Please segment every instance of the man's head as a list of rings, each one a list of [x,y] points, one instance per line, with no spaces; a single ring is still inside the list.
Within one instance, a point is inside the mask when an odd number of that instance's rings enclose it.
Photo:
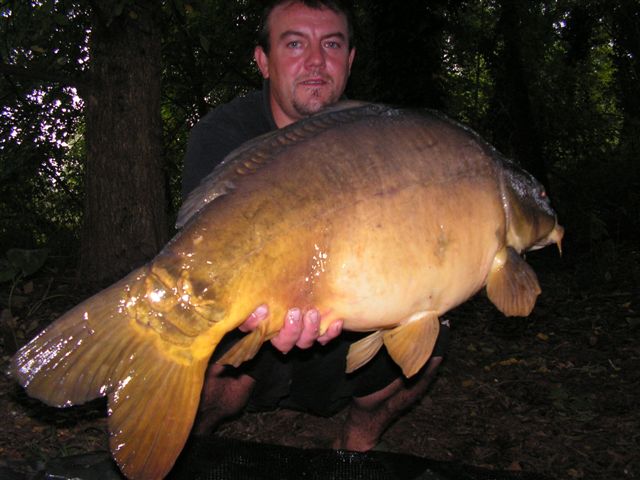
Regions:
[[[318,10],[323,9],[328,9],[339,15],[343,15],[347,21],[348,43],[350,49],[354,47],[354,39],[353,16],[351,9],[340,0],[275,0],[268,3],[263,12],[262,19],[259,29],[257,43],[264,51],[268,55],[270,50],[269,27],[269,18],[273,10],[281,5],[297,3],[301,4],[309,8]]]
[[[352,42],[351,14],[338,0],[280,0],[274,2],[266,9],[259,42],[253,55],[263,76],[270,80],[270,94],[272,111],[278,127],[282,127],[316,112],[328,105],[335,103],[344,92],[355,53]]]

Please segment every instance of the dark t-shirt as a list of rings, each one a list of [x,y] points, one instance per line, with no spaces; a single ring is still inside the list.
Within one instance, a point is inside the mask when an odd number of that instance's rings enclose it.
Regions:
[[[185,157],[182,184],[183,201],[193,189],[233,150],[247,141],[277,128],[272,116],[268,95],[264,92],[268,92],[266,84],[265,89],[260,91],[254,91],[243,97],[238,97],[229,103],[219,106],[204,116],[191,131]]]
[[[353,396],[364,396],[381,389],[403,374],[401,370],[383,349],[373,360],[352,374],[346,374],[346,357],[350,344],[368,334],[345,332],[325,346],[317,344],[306,350],[294,349],[285,356],[269,344],[264,345],[254,359],[229,372],[230,376],[245,373],[257,380],[249,402],[249,409],[262,410],[278,407],[293,408],[322,415],[331,415],[346,405]],[[252,138],[276,129],[268,97],[268,83],[264,84],[263,91],[256,91],[218,107],[206,115],[193,129],[189,139],[185,160],[182,189],[183,199],[233,150]],[[213,360],[217,359],[244,334],[236,330],[226,335],[214,354]],[[434,354],[446,348],[448,328],[442,330]]]

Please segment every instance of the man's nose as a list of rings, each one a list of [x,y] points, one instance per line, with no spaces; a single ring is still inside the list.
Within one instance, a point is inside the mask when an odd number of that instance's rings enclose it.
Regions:
[[[312,44],[309,49],[306,60],[306,66],[313,68],[321,67],[325,65],[325,54],[324,50],[320,44]]]

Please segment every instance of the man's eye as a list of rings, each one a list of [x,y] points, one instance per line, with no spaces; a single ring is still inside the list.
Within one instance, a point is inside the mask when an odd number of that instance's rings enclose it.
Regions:
[[[334,41],[329,41],[325,42],[325,47],[331,49],[339,49],[341,46],[340,42]]]
[[[287,43],[287,47],[290,48],[298,48],[301,46],[301,42],[296,40],[297,41],[291,41]]]

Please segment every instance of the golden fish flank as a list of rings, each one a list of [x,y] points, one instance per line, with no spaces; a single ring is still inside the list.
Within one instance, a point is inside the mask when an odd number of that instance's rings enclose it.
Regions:
[[[234,329],[261,303],[269,304],[272,316],[228,351],[220,360],[235,365],[253,357],[262,344],[280,330],[287,307],[315,305],[322,314],[321,331],[335,318],[344,318],[344,329],[374,332],[351,347],[346,367],[351,372],[370,360],[384,346],[409,377],[419,370],[429,358],[439,331],[439,316],[464,301],[486,284],[488,297],[505,315],[528,315],[540,291],[535,273],[520,256],[523,251],[561,242],[563,232],[541,186],[531,176],[503,158],[474,133],[436,114],[398,110],[382,105],[349,103],[249,142],[231,154],[219,168],[198,187],[182,208],[178,222],[183,230],[149,263],[65,314],[24,347],[12,359],[12,373],[31,395],[57,407],[79,404],[100,396],[108,396],[111,453],[128,478],[160,479],[170,471],[192,427],[207,364],[222,336]]]
[[[311,259],[311,263],[309,275],[305,276],[305,282],[313,286],[316,281],[325,271],[325,266],[329,262],[328,255],[327,251],[322,251],[320,247],[316,244],[314,244],[314,248],[315,252]]]

